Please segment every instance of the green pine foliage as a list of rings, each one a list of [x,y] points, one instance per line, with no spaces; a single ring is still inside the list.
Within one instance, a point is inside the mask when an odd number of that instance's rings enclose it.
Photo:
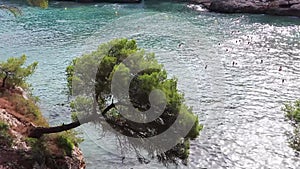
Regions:
[[[14,57],[9,58],[6,62],[0,62],[0,78],[2,82],[2,87],[6,87],[6,86],[10,87],[21,86],[19,87],[27,88],[27,83],[25,82],[26,78],[33,74],[38,64],[39,63],[35,62],[27,66],[24,66],[25,63],[27,58],[25,55],[22,55],[22,56],[18,58]]]
[[[94,96],[100,111],[110,103],[112,98],[118,102],[122,102],[129,99],[132,106],[120,106],[106,113],[105,116],[112,128],[120,133],[132,137],[151,137],[164,132],[173,125],[175,133],[180,131],[187,126],[190,121],[194,122],[193,126],[187,134],[180,139],[185,141],[180,143],[170,151],[155,155],[162,161],[173,161],[179,158],[185,160],[188,156],[189,144],[189,140],[197,137],[202,127],[199,123],[198,118],[189,107],[184,104],[184,95],[177,90],[177,78],[168,78],[167,73],[162,64],[158,63],[153,53],[148,53],[138,47],[135,40],[121,39],[116,39],[100,45],[97,50],[89,54],[86,54],[73,60],[66,70],[69,90],[73,96],[79,95],[80,99],[72,103],[72,107],[77,107],[74,105],[81,105],[82,108],[73,111],[78,111],[73,115],[74,120],[78,118],[78,114],[82,116],[93,113],[93,109],[82,105],[83,103],[92,106],[94,101],[81,97],[90,95]],[[123,110],[131,112],[137,112],[134,116],[142,116],[137,111],[146,111],[151,107],[149,95],[155,88],[163,92],[165,96],[165,100],[159,98],[155,99],[155,105],[160,105],[165,101],[166,105],[160,117],[151,122],[143,124],[128,120],[117,112]],[[150,154],[154,154],[160,148],[155,145],[145,145],[142,140],[137,142],[131,143],[134,147],[138,147],[147,150]],[[185,117],[174,127],[174,122],[179,115]],[[129,91],[125,91],[119,90],[125,85],[129,85]],[[91,68],[97,68],[96,73],[92,74]],[[113,79],[117,79],[118,83],[112,84]],[[104,123],[100,123],[103,128],[105,127]],[[169,137],[163,140],[168,141]]]

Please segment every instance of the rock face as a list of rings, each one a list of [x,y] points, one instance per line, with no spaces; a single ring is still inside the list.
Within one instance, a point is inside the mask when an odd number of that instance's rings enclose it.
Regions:
[[[209,10],[214,12],[227,13],[243,13],[264,14],[276,15],[289,16],[295,16],[300,17],[300,0],[192,0],[192,2],[199,4],[200,4]]]
[[[10,132],[13,137],[13,147],[4,146],[0,145],[0,169],[13,169],[18,168],[23,169],[27,168],[42,169],[51,169],[57,168],[58,165],[60,168],[71,169],[83,169],[86,167],[82,152],[78,147],[74,147],[74,149],[72,152],[72,157],[68,156],[58,156],[53,159],[51,165],[47,165],[44,163],[40,164],[32,159],[32,154],[30,145],[26,142],[21,129],[27,126],[21,120],[17,118],[6,110],[1,108],[3,105],[3,100],[0,100],[0,120],[8,124],[10,128]]]
[[[67,155],[55,144],[44,144],[40,147],[32,146],[34,144],[30,144],[29,139],[26,134],[29,128],[34,125],[29,119],[29,118],[18,112],[16,108],[19,105],[14,105],[10,100],[9,102],[8,96],[15,96],[14,99],[23,100],[19,98],[23,98],[24,100],[28,100],[28,98],[23,90],[19,89],[9,90],[2,91],[4,90],[0,91],[0,169],[25,169],[29,168],[38,169],[55,169],[59,168],[64,169],[83,169],[86,167],[83,155],[80,149],[75,146],[72,151],[71,155]],[[2,126],[4,126],[3,124],[7,125],[7,128]],[[51,140],[46,143],[52,143]],[[45,152],[50,154],[44,154]],[[23,110],[25,110],[22,106]],[[49,151],[54,150],[56,151]]]

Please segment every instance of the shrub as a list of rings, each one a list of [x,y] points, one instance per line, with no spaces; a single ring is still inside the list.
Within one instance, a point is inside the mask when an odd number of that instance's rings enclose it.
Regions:
[[[28,100],[22,97],[21,95],[17,94],[12,94],[8,92],[4,92],[3,94],[2,92],[2,97],[7,99],[15,108],[15,111],[23,115],[31,120],[35,125],[42,126],[48,126],[48,124],[46,120],[43,116],[39,108],[35,103],[33,100],[29,99]]]
[[[298,100],[293,103],[288,103],[284,105],[283,111],[285,112],[285,116],[291,121],[293,126],[294,126],[294,131],[289,136],[289,140],[288,140],[290,147],[297,151],[300,151],[300,100]]]
[[[12,145],[13,139],[10,133],[9,132],[9,128],[8,124],[2,121],[0,121],[0,146],[8,146],[10,147]]]
[[[65,154],[69,156],[72,156],[72,152],[75,146],[76,146],[83,141],[83,139],[76,136],[77,134],[78,133],[73,130],[69,130],[56,135],[56,142],[58,146],[59,147],[63,149]]]

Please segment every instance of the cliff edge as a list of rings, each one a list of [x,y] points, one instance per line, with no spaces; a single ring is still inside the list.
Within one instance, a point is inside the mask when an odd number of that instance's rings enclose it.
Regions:
[[[31,168],[39,169],[85,169],[85,164],[83,155],[77,144],[72,137],[76,137],[71,133],[50,134],[38,139],[30,138],[25,135],[32,126],[48,126],[48,124],[41,114],[38,108],[33,100],[25,95],[23,90],[19,88],[14,89],[0,88],[0,163],[0,169],[33,169]]]

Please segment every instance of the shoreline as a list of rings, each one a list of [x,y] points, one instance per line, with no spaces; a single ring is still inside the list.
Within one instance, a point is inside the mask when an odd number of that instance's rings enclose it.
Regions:
[[[211,12],[224,13],[240,13],[259,14],[263,14],[279,16],[291,16],[300,17],[300,0],[191,0],[191,3],[194,4],[200,5],[206,9]]]

